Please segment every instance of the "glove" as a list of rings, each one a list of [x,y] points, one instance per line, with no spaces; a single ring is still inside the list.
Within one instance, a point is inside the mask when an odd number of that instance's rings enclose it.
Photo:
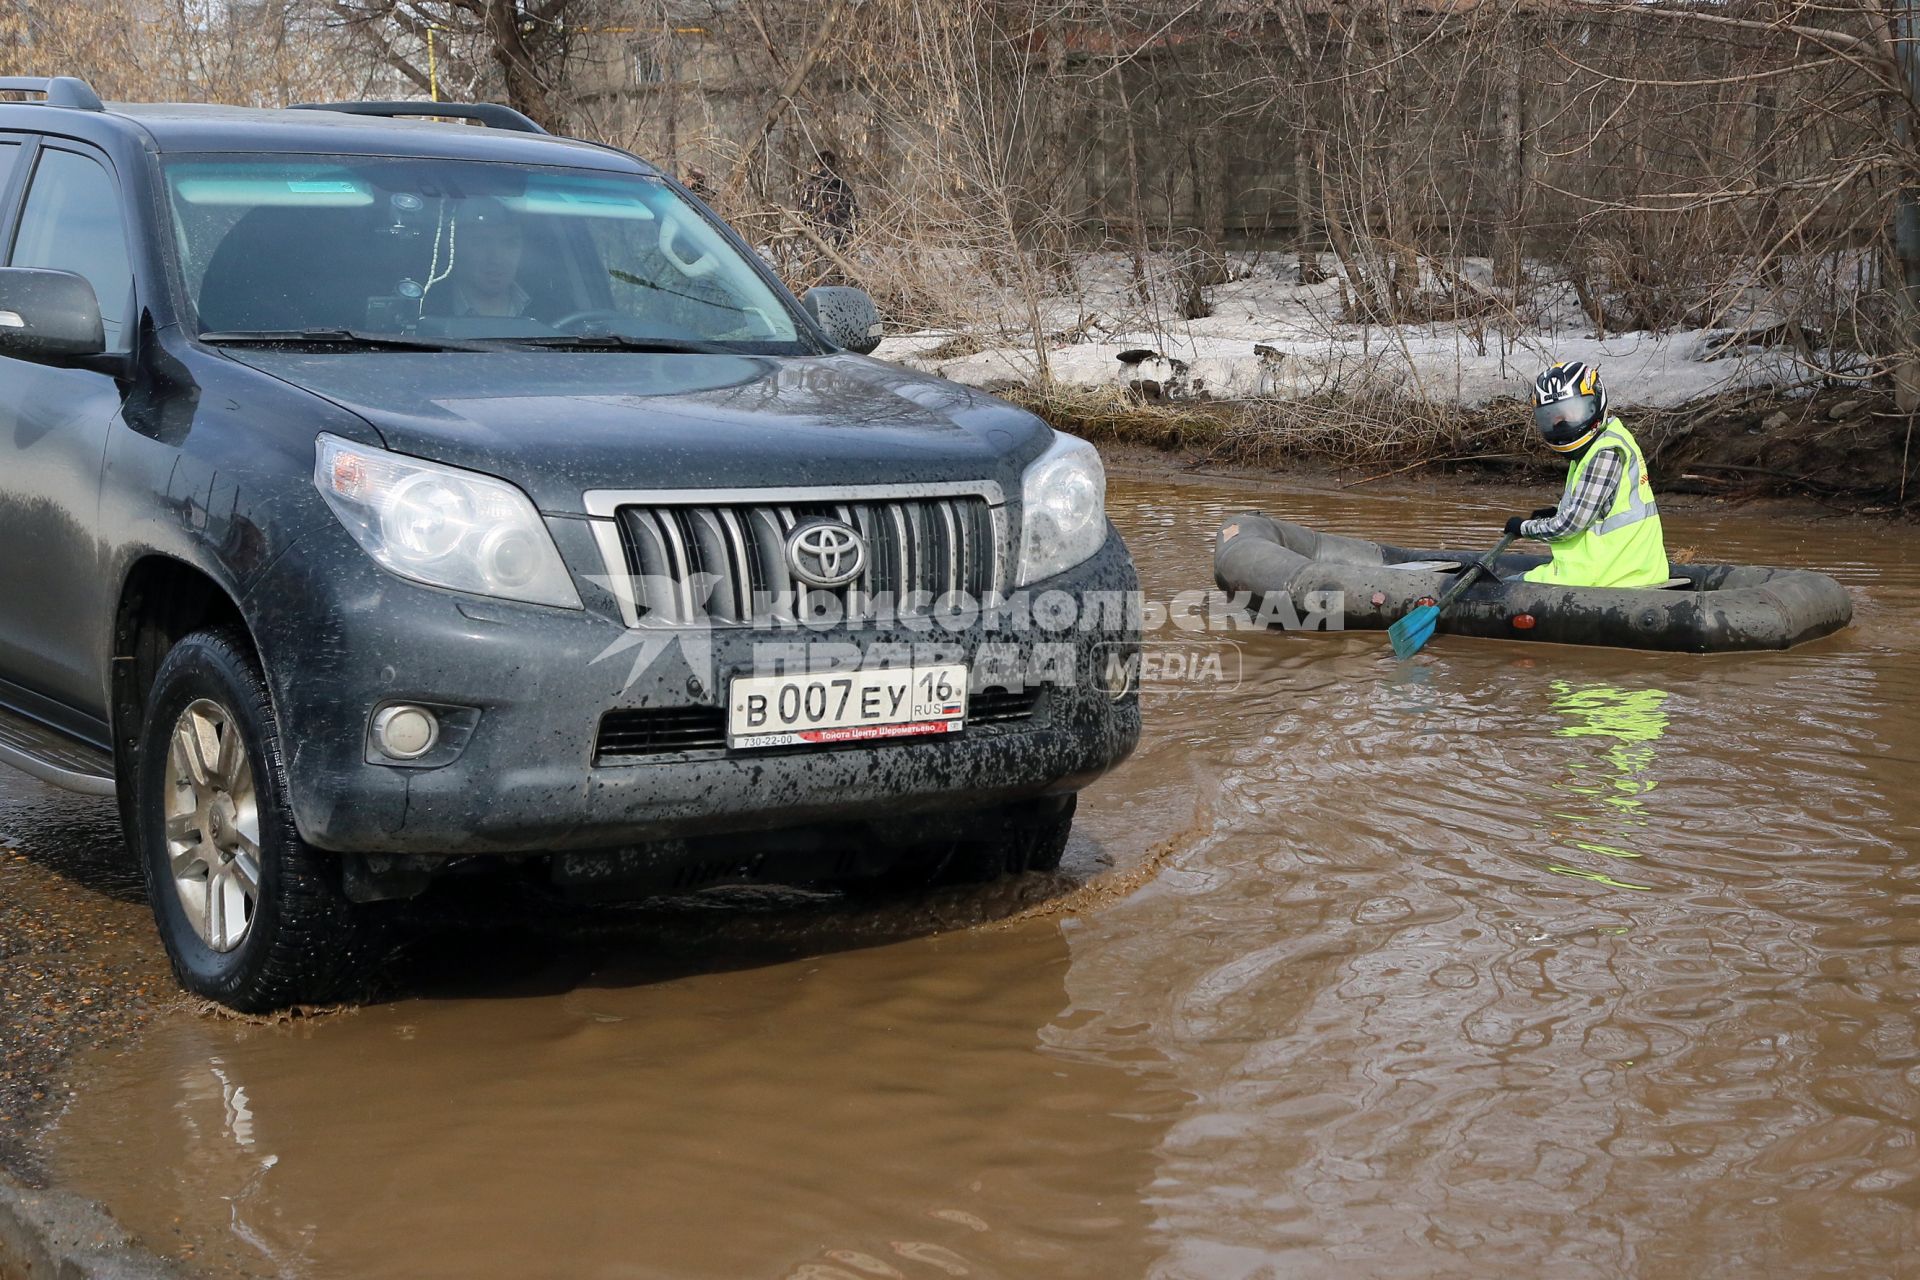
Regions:
[[[1503,530],[1509,537],[1518,538],[1524,536],[1521,531],[1523,523],[1528,517],[1516,516],[1509,518]]]
[[[1529,518],[1534,519],[1544,519],[1554,517],[1557,513],[1557,506],[1547,506],[1534,510]]]

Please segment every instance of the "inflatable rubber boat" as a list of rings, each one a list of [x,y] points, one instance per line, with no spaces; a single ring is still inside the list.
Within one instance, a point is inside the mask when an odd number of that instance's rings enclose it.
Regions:
[[[1785,649],[1832,632],[1850,623],[1853,605],[1845,589],[1831,577],[1813,571],[1713,564],[1673,564],[1667,584],[1638,588],[1577,588],[1502,579],[1547,562],[1545,554],[1504,554],[1492,566],[1495,576],[1480,575],[1439,617],[1437,632],[1514,640],[1695,652]],[[1348,630],[1386,629],[1419,605],[1433,603],[1482,552],[1415,550],[1319,532],[1255,512],[1226,519],[1216,535],[1215,578],[1224,592],[1250,594],[1250,610],[1271,626],[1342,625]]]

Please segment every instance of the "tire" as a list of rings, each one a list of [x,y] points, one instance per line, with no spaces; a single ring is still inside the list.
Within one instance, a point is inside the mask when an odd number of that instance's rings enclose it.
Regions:
[[[1009,813],[998,829],[982,837],[949,841],[912,851],[878,876],[844,886],[853,892],[883,895],[904,893],[952,885],[981,884],[1027,872],[1052,872],[1058,869],[1066,849],[1077,804],[1077,795],[1044,803],[1037,809]]]
[[[988,838],[958,843],[940,871],[938,884],[978,884],[1028,872],[1051,872],[1058,869],[1066,849],[1077,804],[1077,796],[1069,796],[1055,805],[1049,805],[1039,813],[1010,820],[1003,829]]]
[[[362,913],[344,898],[333,860],[302,842],[293,819],[277,722],[263,674],[246,638],[229,629],[196,632],[179,641],[161,662],[149,695],[134,768],[137,843],[148,895],[173,971],[185,989],[242,1013],[259,1013],[335,999],[361,974],[371,942]]]
[[[1077,805],[1077,795],[1068,798],[1063,809],[1059,815],[1038,827],[1030,828],[1026,834],[1031,842],[1027,848],[1023,871],[1049,873],[1058,871],[1068,844]]]

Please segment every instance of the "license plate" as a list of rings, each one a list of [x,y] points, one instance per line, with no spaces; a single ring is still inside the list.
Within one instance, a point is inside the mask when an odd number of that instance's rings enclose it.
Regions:
[[[731,682],[729,701],[729,745],[737,749],[875,741],[959,732],[965,726],[967,671],[963,664],[949,664],[868,671],[736,678]]]

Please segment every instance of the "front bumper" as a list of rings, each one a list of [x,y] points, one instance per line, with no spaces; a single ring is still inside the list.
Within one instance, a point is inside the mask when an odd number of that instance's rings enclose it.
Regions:
[[[1109,607],[1065,630],[1019,631],[1005,617],[955,634],[927,626],[792,633],[721,627],[699,633],[706,644],[647,646],[648,633],[628,629],[591,593],[586,611],[562,611],[483,600],[418,586],[380,570],[337,528],[291,550],[245,602],[276,702],[296,824],[307,842],[336,852],[442,855],[510,854],[610,848],[680,837],[848,822],[889,823],[1078,790],[1132,751],[1141,729],[1137,694],[1113,700],[1092,676],[1113,652],[1131,653],[1139,635]],[[960,733],[891,743],[784,752],[708,750],[595,766],[596,741],[603,713],[625,708],[723,705],[729,676],[751,669],[765,645],[829,646],[846,658],[888,645],[890,653],[999,669],[1032,654],[1045,689],[1032,721],[971,727]],[[478,709],[478,720],[457,759],[433,769],[368,763],[367,724],[374,706],[398,700]],[[1103,549],[1083,565],[1028,590],[1133,600],[1138,579],[1119,534],[1111,531]]]

